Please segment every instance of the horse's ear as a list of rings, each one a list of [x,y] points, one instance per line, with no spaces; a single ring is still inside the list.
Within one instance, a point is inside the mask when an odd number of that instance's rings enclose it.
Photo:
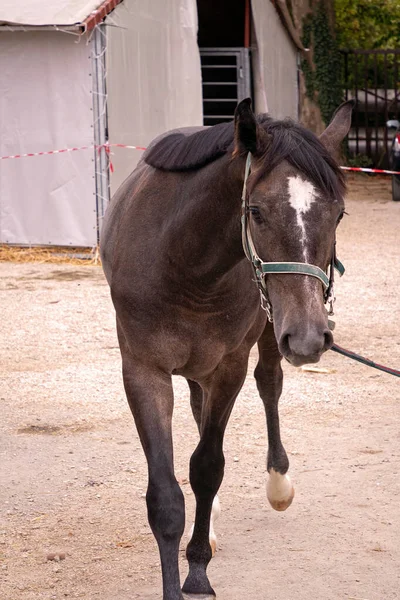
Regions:
[[[251,107],[251,98],[246,98],[238,104],[235,110],[234,122],[235,128],[235,139],[233,156],[248,152],[255,153],[257,148],[257,123]]]
[[[335,112],[330,124],[320,136],[320,140],[332,155],[338,155],[340,152],[340,145],[350,130],[351,122],[352,110],[355,104],[354,100],[350,100],[341,104]]]

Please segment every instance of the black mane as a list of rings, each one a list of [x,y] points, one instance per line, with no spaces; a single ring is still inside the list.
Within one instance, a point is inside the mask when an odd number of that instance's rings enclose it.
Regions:
[[[264,114],[257,117],[258,124],[266,133],[264,145],[257,152],[257,158],[261,159],[265,168],[258,171],[258,179],[268,174],[284,159],[301,172],[320,190],[335,198],[342,198],[345,188],[343,172],[316,135],[291,119],[275,120]],[[233,151],[234,133],[234,122],[229,122],[216,125],[189,135],[173,133],[163,138],[147,151],[144,157],[146,163],[158,169],[169,171],[181,171],[199,169],[223,155]]]
[[[172,133],[164,137],[146,152],[144,159],[146,163],[156,168],[168,171],[181,171],[200,168],[213,161],[226,153],[233,142],[234,136],[234,126],[233,122],[214,125],[189,135],[181,133]]]

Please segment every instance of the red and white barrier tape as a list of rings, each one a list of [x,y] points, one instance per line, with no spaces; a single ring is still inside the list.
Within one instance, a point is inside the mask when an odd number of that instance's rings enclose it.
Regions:
[[[58,154],[89,149],[98,149],[99,151],[104,147],[109,155],[111,147],[115,147],[145,151],[145,147],[121,144],[113,143],[106,143],[102,145],[90,145],[78,147],[67,148],[63,149],[31,153],[20,154],[4,156],[0,156],[0,160],[20,158],[40,156]],[[400,175],[400,171],[396,171],[370,168],[353,167],[341,166],[341,170],[381,174],[396,175]],[[110,169],[112,173],[114,169],[110,161]]]
[[[340,167],[342,170],[353,171],[371,173],[385,174],[396,175],[400,175],[400,171],[382,170],[381,169],[363,168],[342,166]]]
[[[89,146],[84,146],[64,149],[58,150],[46,151],[34,153],[16,154],[17,155],[0,156],[0,160],[20,158],[39,156],[55,154],[83,150],[96,147],[93,145]]]
[[[135,146],[120,144],[111,144],[107,143],[102,145],[89,145],[78,147],[67,148],[56,150],[38,152],[34,153],[16,154],[17,155],[0,156],[0,160],[19,158],[31,157],[49,155],[64,153],[82,150],[91,149],[96,149],[100,150],[104,147],[106,150],[112,147],[119,147],[131,149],[142,150],[146,150],[146,147]]]

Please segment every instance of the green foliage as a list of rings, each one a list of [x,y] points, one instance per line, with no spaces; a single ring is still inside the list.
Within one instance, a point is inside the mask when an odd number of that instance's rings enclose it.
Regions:
[[[347,165],[351,167],[355,167],[368,168],[373,166],[373,161],[371,158],[364,154],[358,154],[353,157],[348,157],[346,163]]]
[[[343,86],[353,90],[357,87],[361,89],[387,88],[389,90],[400,89],[400,70],[398,64],[398,55],[390,54],[389,51],[385,53],[364,54],[354,53],[350,50],[344,55],[343,68]],[[345,74],[345,59],[347,63],[347,74]]]
[[[351,51],[346,53],[343,67],[347,66],[346,73],[343,73],[343,80],[349,89],[381,88],[391,90],[399,89],[400,82],[397,56],[393,53],[358,54],[350,52],[354,49],[375,50],[388,50],[400,48],[400,0],[334,0],[337,26],[337,37],[340,47]],[[396,111],[396,105],[388,105],[389,116],[392,109]]]
[[[400,0],[334,0],[337,31],[337,39],[340,47],[350,49],[383,49],[398,48],[400,44]]]
[[[305,58],[302,58],[301,63],[301,68],[303,72],[305,78],[306,88],[306,93],[309,98],[313,100],[316,93],[314,72],[309,63]],[[303,32],[302,41],[305,48],[310,48],[312,39],[312,22],[311,15],[308,15],[308,18],[306,17],[303,24]]]
[[[314,71],[309,62],[306,58],[301,58],[301,69],[304,75],[306,88],[306,96],[312,100],[315,100],[315,96],[316,92]],[[311,48],[312,42],[312,18],[310,14],[304,18],[303,23],[303,34],[301,39],[304,47],[308,52]]]
[[[317,101],[320,108],[322,117],[325,123],[329,123],[334,111],[342,101],[342,87],[341,82],[342,62],[335,36],[331,30],[326,9],[322,1],[316,5],[314,12],[306,16],[303,22],[303,33],[302,40],[304,47],[313,49],[313,58],[315,69],[313,70],[305,59],[302,62],[302,69],[305,77],[307,96]]]
[[[338,46],[335,37],[330,28],[327,13],[322,2],[317,7],[313,21],[314,47],[315,77],[318,89],[318,102],[324,122],[328,123],[338,105],[342,102],[341,69],[342,64]]]

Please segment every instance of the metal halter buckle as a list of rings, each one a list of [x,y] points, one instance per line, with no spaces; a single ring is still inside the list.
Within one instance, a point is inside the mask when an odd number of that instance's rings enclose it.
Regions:
[[[265,295],[265,294],[262,288],[259,289],[260,293],[261,307],[266,313],[268,321],[271,323],[273,322],[272,307],[271,303],[269,301]]]
[[[334,287],[333,282],[330,288],[329,295],[326,299],[326,304],[330,305],[329,306],[328,313],[329,316],[333,316],[334,314],[334,304],[336,299],[334,293]]]

